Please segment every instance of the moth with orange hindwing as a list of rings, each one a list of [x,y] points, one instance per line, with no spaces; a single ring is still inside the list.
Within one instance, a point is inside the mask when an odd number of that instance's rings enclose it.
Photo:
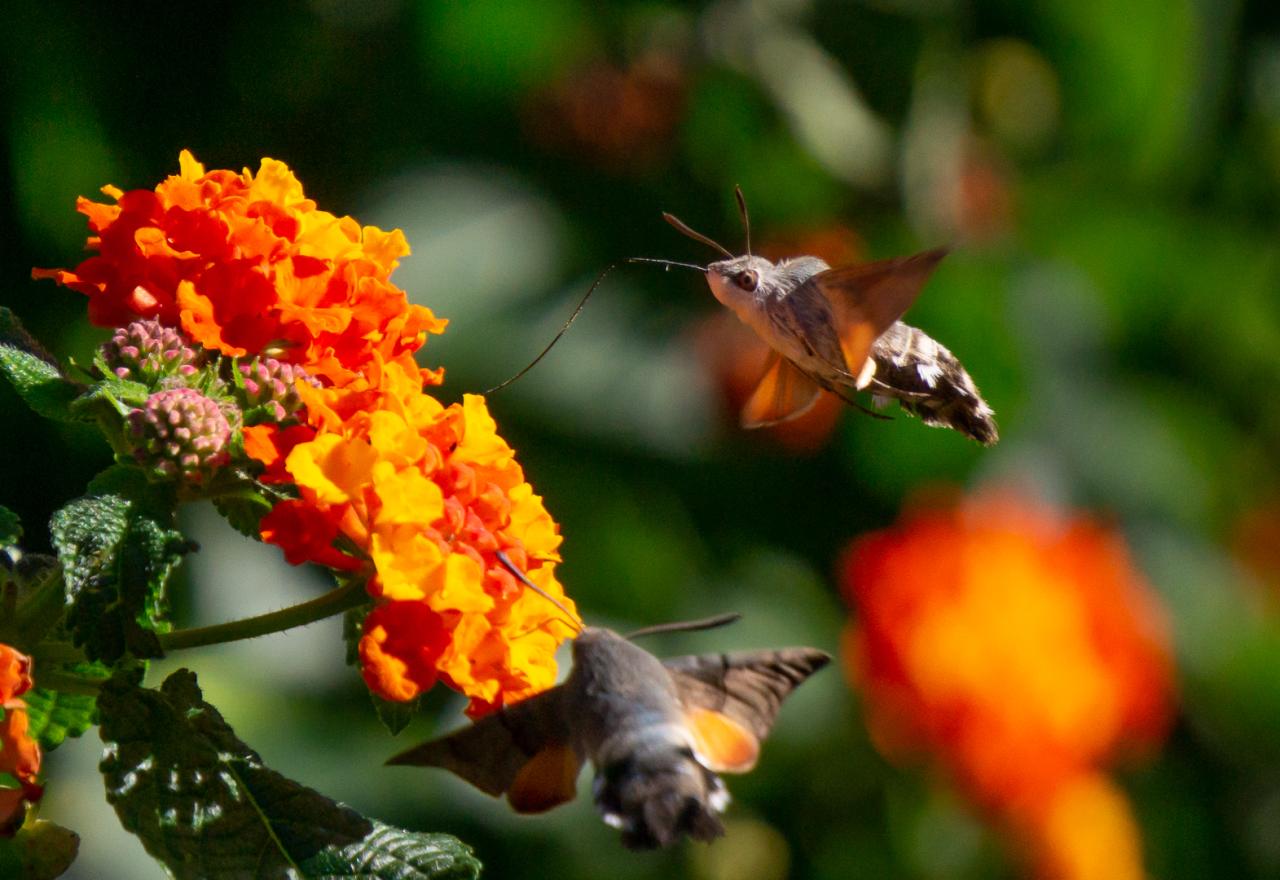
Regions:
[[[724,833],[720,818],[730,798],[719,774],[750,772],[786,696],[832,658],[825,652],[809,647],[676,657],[661,660],[630,641],[634,637],[660,632],[705,629],[733,621],[736,614],[703,621],[655,626],[624,637],[608,629],[575,624],[579,632],[572,644],[573,666],[564,683],[485,717],[466,728],[399,753],[388,764],[443,767],[493,797],[505,794],[512,808],[521,813],[540,813],[573,799],[581,766],[589,760],[595,769],[593,798],[606,823],[621,830],[623,845],[636,849],[667,847],[684,836],[707,842]],[[508,566],[530,587],[537,590],[514,566]]]
[[[710,263],[704,273],[713,294],[770,346],[771,353],[761,380],[742,410],[743,428],[765,427],[794,419],[811,409],[824,389],[861,409],[845,392],[869,392],[878,407],[896,398],[903,410],[932,426],[949,427],[987,446],[996,443],[999,435],[992,410],[959,360],[934,338],[900,320],[946,253],[942,248],[904,257],[834,268],[816,256],[798,256],[773,262],[751,253],[749,220],[741,188],[734,189],[747,235],[747,254],[738,256],[668,213],[662,216],[682,234],[718,250],[726,259]]]

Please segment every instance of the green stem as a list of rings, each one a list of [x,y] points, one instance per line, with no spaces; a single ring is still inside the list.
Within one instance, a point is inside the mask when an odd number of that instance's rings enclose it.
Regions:
[[[366,600],[363,578],[356,577],[342,586],[312,600],[262,615],[210,626],[175,631],[158,635],[162,650],[169,651],[225,643],[271,634],[315,622],[358,606]]]

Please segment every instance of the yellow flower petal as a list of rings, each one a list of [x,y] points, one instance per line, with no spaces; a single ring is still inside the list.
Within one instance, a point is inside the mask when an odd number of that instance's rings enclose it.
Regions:
[[[430,608],[438,613],[453,611],[468,613],[484,613],[493,608],[494,600],[483,588],[484,573],[480,565],[468,555],[453,552],[445,559],[445,564],[437,569],[431,576],[426,599]]]
[[[358,499],[360,491],[371,481],[372,469],[378,457],[371,446],[362,440],[349,440],[333,434],[320,434],[312,441],[300,444],[291,451],[286,460],[286,469],[293,477],[298,486],[314,493],[316,500],[323,504],[339,504]]]
[[[463,406],[464,420],[464,433],[454,453],[458,458],[484,467],[500,468],[513,461],[514,451],[497,433],[497,426],[487,409],[484,396],[469,394],[464,396]]]
[[[380,527],[387,524],[427,526],[443,516],[443,494],[440,488],[420,471],[411,467],[399,470],[388,460],[379,460],[373,468],[373,485],[382,505],[375,517],[375,526]]]
[[[369,552],[378,572],[377,581],[383,598],[394,600],[421,600],[426,597],[428,580],[442,567],[445,555],[437,543],[424,534],[419,526],[385,526],[374,531],[371,537]]]

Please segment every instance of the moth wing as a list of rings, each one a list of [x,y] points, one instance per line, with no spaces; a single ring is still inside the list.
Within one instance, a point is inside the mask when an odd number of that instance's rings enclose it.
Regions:
[[[915,301],[928,278],[947,252],[940,248],[909,256],[826,270],[811,277],[798,290],[811,286],[829,302],[847,369],[851,375],[858,377],[876,339],[898,320]]]
[[[432,766],[446,769],[493,797],[507,793],[513,808],[521,812],[536,812],[548,809],[573,798],[581,762],[569,744],[570,732],[564,709],[563,687],[556,687],[487,716],[468,727],[409,749],[387,760],[388,765]]]
[[[788,360],[775,352],[771,352],[765,372],[741,412],[741,426],[749,429],[769,426],[793,419],[805,414],[817,401],[822,389],[817,383]]]
[[[817,649],[800,647],[779,650],[684,656],[662,661],[673,679],[698,751],[709,769],[718,772],[746,772],[754,767],[761,743],[769,733],[782,703],[793,690],[830,661],[830,655]]]
[[[544,747],[520,768],[507,791],[508,800],[513,809],[520,813],[536,813],[545,811],[573,799],[576,792],[576,780],[583,762],[568,743],[559,743]]]

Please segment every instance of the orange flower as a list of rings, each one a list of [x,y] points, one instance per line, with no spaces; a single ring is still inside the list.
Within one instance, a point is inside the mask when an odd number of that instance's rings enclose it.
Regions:
[[[188,151],[181,152],[179,175],[169,177],[152,191],[102,188],[115,205],[78,200],[78,209],[88,217],[93,234],[87,243],[99,252],[73,270],[34,270],[33,278],[51,278],[89,296],[89,318],[100,326],[117,326],[138,317],[155,317],[168,326],[181,326],[192,341],[229,355],[259,354],[270,349],[279,360],[306,365],[309,372],[339,386],[357,379],[374,353],[410,365],[427,332],[442,332],[444,325],[424,307],[411,305],[387,277],[409,249],[400,231],[386,232],[317,209],[286,164],[263,158],[258,172],[207,171]]]
[[[0,787],[0,836],[11,836],[23,823],[25,816],[25,804],[40,800],[43,790],[36,780],[40,768],[41,756],[39,745],[27,735],[28,719],[25,703],[19,698],[32,687],[30,659],[7,645],[0,644],[0,706],[3,710],[3,716],[0,720],[0,773],[11,775],[19,784],[17,788]]]
[[[846,631],[846,658],[853,678],[866,695],[873,736],[880,750],[897,759],[921,751],[931,754],[977,803],[1033,845],[1044,878],[1099,877],[1094,849],[1121,839],[1135,855],[1140,848],[1124,796],[1096,775],[1123,747],[1159,742],[1171,714],[1172,667],[1161,609],[1117,536],[1084,519],[1061,521],[1053,512],[1013,496],[983,497],[955,507],[915,509],[897,526],[856,541],[843,565],[845,593],[859,620]],[[1109,877],[1141,877],[1139,857],[1113,863]],[[1113,873],[1130,861],[1132,871]]]
[[[442,372],[420,369],[412,357],[427,336],[446,327],[428,309],[410,304],[388,277],[408,247],[400,231],[387,232],[318,210],[285,164],[264,158],[258,172],[207,171],[184,150],[179,172],[152,191],[103,188],[116,205],[78,201],[94,233],[88,243],[99,252],[72,271],[37,270],[34,277],[50,277],[89,296],[90,318],[111,326],[143,315],[177,327],[207,349],[234,356],[269,354],[280,361],[300,365],[320,384],[296,383],[302,425],[257,424],[243,429],[243,450],[263,465],[262,482],[297,485],[300,498],[279,503],[259,524],[262,538],[281,547],[290,563],[313,562],[349,572],[373,563],[368,588],[378,604],[366,621],[360,654],[369,688],[389,700],[409,700],[441,679],[471,697],[473,714],[531,695],[555,683],[555,647],[572,632],[552,603],[527,591],[500,562],[500,552],[544,590],[571,608],[554,576],[560,534],[478,396],[446,408],[423,390],[442,381]]]
[[[411,384],[397,392],[394,378],[366,406],[341,419],[343,391],[321,390],[309,412],[329,413],[316,419],[316,437],[290,450],[284,465],[302,495],[300,506],[320,512],[322,523],[333,523],[372,560],[376,573],[369,583],[370,593],[384,602],[367,618],[359,652],[368,686],[385,699],[409,700],[441,679],[470,697],[473,716],[538,692],[555,683],[555,646],[573,633],[553,604],[525,590],[498,559],[500,551],[542,589],[571,608],[553,574],[560,539],[556,525],[526,481],[512,449],[499,436],[482,397],[468,394],[462,404],[445,408]],[[288,559],[325,561],[330,533],[317,529],[277,528],[275,512],[264,523],[264,539],[284,546]]]

